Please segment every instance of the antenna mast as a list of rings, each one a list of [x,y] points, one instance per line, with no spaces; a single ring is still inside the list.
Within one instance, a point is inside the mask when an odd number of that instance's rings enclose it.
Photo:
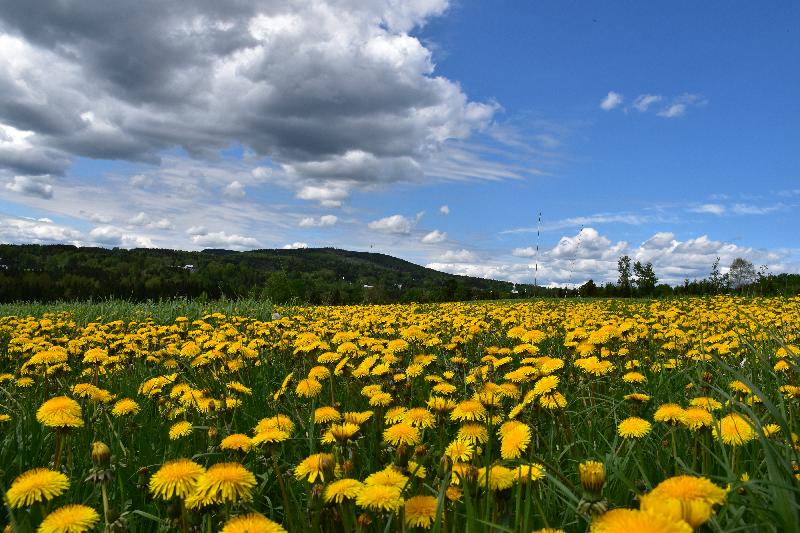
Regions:
[[[534,296],[538,295],[538,260],[539,252],[540,230],[542,214],[540,210],[538,214],[537,227],[536,247],[535,252],[535,260],[534,283]]]

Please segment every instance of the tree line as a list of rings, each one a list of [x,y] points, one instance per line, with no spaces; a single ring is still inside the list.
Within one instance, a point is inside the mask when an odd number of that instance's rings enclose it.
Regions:
[[[181,297],[213,300],[223,298],[257,298],[279,303],[340,304],[465,301],[541,297],[656,297],[729,293],[759,295],[800,294],[800,274],[769,274],[764,267],[758,270],[747,260],[737,257],[723,275],[718,260],[712,265],[708,278],[684,282],[676,287],[660,283],[652,263],[643,263],[624,256],[618,260],[618,282],[597,285],[592,279],[577,287],[544,287],[442,273],[386,255],[333,249],[228,251],[224,250],[205,250],[201,252],[149,249],[111,249],[54,245],[0,245],[0,302],[28,301],[93,300],[112,298],[141,301]]]
[[[685,279],[683,283],[675,286],[660,283],[651,262],[632,261],[630,257],[626,255],[619,258],[617,265],[618,278],[616,283],[607,283],[603,286],[599,286],[591,279],[582,285],[568,292],[566,296],[603,297],[654,297],[677,296],[699,296],[723,294],[735,294],[751,296],[760,295],[795,295],[800,293],[800,275],[783,273],[777,274],[770,274],[766,265],[756,269],[752,262],[740,257],[734,259],[723,275],[719,256],[715,259],[706,278],[693,280]]]

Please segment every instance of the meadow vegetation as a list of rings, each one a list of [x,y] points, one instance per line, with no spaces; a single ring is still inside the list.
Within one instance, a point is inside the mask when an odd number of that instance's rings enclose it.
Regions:
[[[274,308],[257,300],[203,303],[190,300],[146,306],[111,301],[97,304],[7,305],[0,308],[0,487],[5,505],[1,520],[15,531],[221,531],[228,533],[293,531],[580,532],[800,531],[799,455],[800,298],[719,297],[656,300],[538,300],[513,302]]]

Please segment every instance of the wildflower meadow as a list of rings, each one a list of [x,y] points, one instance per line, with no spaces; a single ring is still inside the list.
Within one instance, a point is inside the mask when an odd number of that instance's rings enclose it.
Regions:
[[[197,305],[10,305],[0,308],[0,486],[5,506],[0,518],[7,531],[74,532],[90,531],[271,532],[583,532],[800,531],[800,409],[800,298],[719,297],[657,300],[540,300],[509,302],[319,307],[272,307],[245,302]]]

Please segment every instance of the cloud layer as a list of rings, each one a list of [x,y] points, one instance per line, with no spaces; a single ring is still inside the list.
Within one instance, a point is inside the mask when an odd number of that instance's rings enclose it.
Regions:
[[[455,82],[435,74],[430,50],[409,32],[447,10],[447,0],[355,2],[350,0],[198,2],[147,0],[133,4],[93,0],[54,4],[48,0],[0,3],[0,168],[11,174],[7,186],[11,191],[48,198],[53,196],[53,185],[32,178],[64,175],[71,163],[78,157],[158,163],[166,151],[179,148],[195,158],[213,158],[220,150],[239,144],[255,156],[269,161],[275,178],[303,199],[338,206],[353,188],[422,178],[421,164],[438,154],[446,141],[464,139],[489,124],[497,105],[470,101]],[[246,195],[245,182],[230,181],[219,192],[230,199],[241,199]]]

